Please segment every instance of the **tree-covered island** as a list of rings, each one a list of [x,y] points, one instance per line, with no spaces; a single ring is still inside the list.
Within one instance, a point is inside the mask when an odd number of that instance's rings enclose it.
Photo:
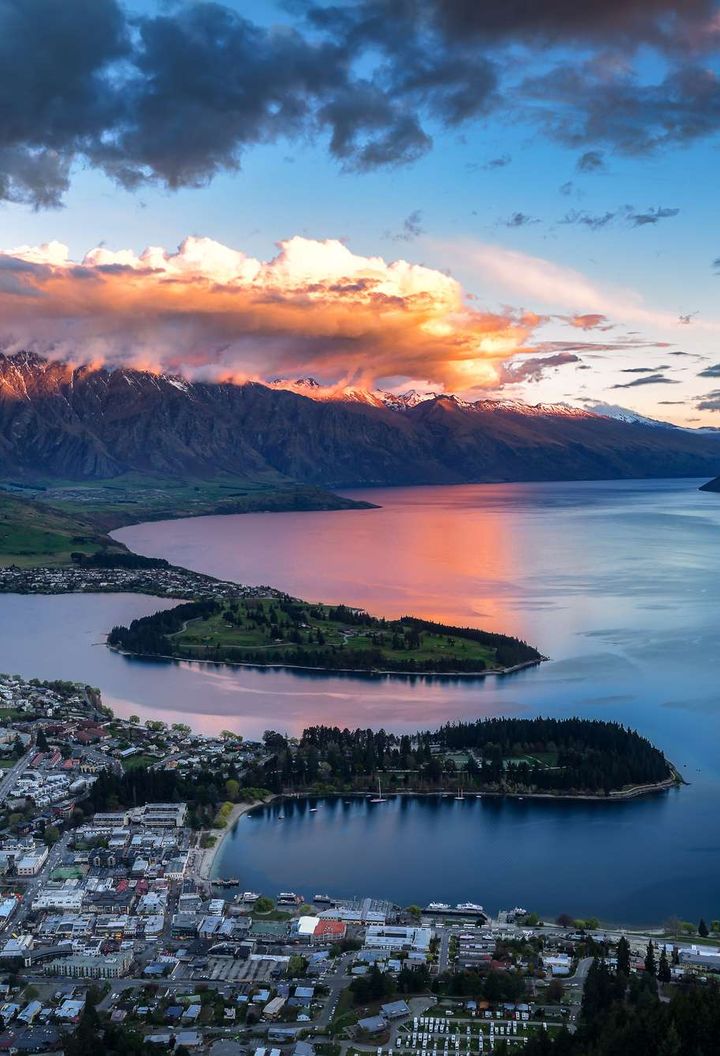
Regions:
[[[276,592],[272,597],[205,598],[132,621],[129,627],[114,627],[108,638],[109,646],[135,655],[257,665],[286,665],[331,670],[355,670],[429,674],[498,672],[544,660],[537,650],[520,639],[472,628],[454,627],[410,617],[392,620],[373,617],[364,611],[342,605],[311,604]]]

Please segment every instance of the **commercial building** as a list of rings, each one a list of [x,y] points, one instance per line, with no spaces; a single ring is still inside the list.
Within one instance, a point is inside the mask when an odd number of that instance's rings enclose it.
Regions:
[[[37,844],[36,849],[20,858],[17,864],[17,873],[18,877],[32,877],[38,875],[41,871],[48,857],[48,848]]]
[[[78,955],[50,961],[43,967],[46,974],[68,976],[74,978],[107,979],[121,978],[129,969],[132,962],[132,953],[128,951],[121,951],[120,953],[98,957],[94,956]]]

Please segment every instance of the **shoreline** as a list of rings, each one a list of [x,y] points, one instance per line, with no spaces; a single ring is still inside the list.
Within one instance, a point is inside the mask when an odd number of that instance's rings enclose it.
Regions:
[[[244,814],[257,807],[266,805],[273,801],[278,796],[272,796],[267,799],[244,803],[234,804],[226,825],[219,829],[202,829],[199,833],[199,840],[204,836],[215,836],[215,842],[211,848],[195,848],[193,852],[195,856],[193,867],[193,872],[197,880],[210,884],[212,883],[212,872],[216,857],[222,846],[225,839],[232,830],[237,822]]]
[[[502,677],[549,662],[549,657],[542,657],[538,660],[530,660],[510,667],[475,672],[461,671],[407,671],[387,669],[347,668],[331,668],[297,664],[277,663],[262,664],[239,661],[215,660],[182,657],[164,654],[148,654],[131,652],[112,645],[106,641],[106,647],[119,655],[138,660],[156,660],[160,659],[182,663],[222,666],[234,668],[252,668],[260,670],[272,669],[308,671],[326,675],[341,674],[364,675],[372,677],[390,676],[404,678],[423,678],[438,679],[446,678],[455,679],[459,678],[480,679],[491,677]]]

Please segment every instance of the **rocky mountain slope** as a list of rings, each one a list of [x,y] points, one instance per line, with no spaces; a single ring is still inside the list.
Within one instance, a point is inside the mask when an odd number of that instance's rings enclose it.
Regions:
[[[315,398],[277,386],[256,384],[212,384],[127,369],[77,368],[24,353],[0,358],[0,479],[21,481],[102,479],[128,472],[204,477],[222,472],[258,479],[285,478],[332,487],[372,485],[675,476],[713,476],[720,466],[720,435],[625,420],[566,407],[528,407],[520,403],[484,400],[470,404],[445,395],[412,394],[406,399]]]

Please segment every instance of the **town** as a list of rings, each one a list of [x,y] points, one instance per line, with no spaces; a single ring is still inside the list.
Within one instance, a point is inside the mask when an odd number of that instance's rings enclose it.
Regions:
[[[349,899],[314,893],[241,891],[237,878],[217,877],[211,868],[218,844],[237,816],[267,795],[252,785],[271,755],[271,739],[249,743],[227,729],[216,737],[194,734],[187,725],[115,718],[92,687],[66,682],[44,683],[0,675],[0,1019],[0,1052],[60,1051],[87,1016],[151,1047],[208,1052],[215,1056],[331,1056],[366,1051],[385,1056],[457,1056],[522,1049],[536,1036],[574,1030],[600,970],[651,980],[667,996],[676,987],[705,984],[720,968],[720,948],[706,939],[720,924],[676,925],[642,934],[602,929],[596,920],[546,920],[520,907],[491,914],[475,902],[401,907],[373,897]],[[224,776],[226,801],[219,806],[188,795],[208,773]],[[143,797],[155,790],[174,792],[163,801]]]
[[[16,565],[0,566],[0,593],[31,594],[96,593],[139,593],[181,600],[208,597],[219,599],[260,598],[280,596],[280,592],[268,587],[253,587],[222,580],[171,565],[164,561],[138,558],[127,554],[127,562],[115,565],[78,563],[69,565],[20,567]],[[121,561],[126,555],[113,555],[116,561]]]

